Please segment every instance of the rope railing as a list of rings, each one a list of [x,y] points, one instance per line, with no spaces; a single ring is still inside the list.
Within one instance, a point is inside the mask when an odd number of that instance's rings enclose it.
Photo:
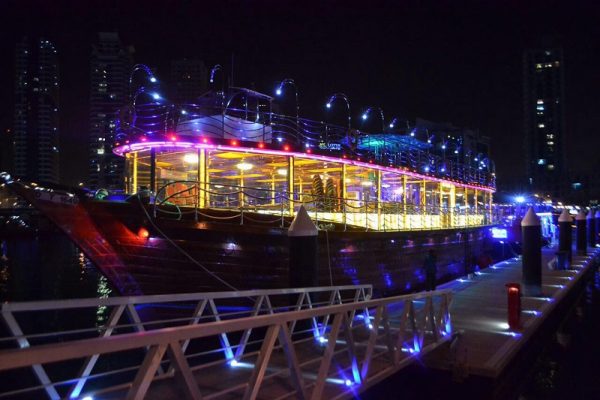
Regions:
[[[155,217],[161,214],[181,216],[187,214],[218,220],[241,218],[243,224],[244,214],[250,213],[278,215],[271,223],[280,221],[283,228],[285,218],[293,216],[300,206],[304,205],[308,212],[316,221],[339,223],[343,224],[345,230],[348,226],[381,231],[440,229],[474,227],[494,224],[498,220],[495,209],[488,206],[470,207],[445,207],[389,201],[355,200],[310,193],[295,193],[259,188],[247,188],[234,185],[227,186],[226,192],[212,189],[220,185],[195,181],[173,181],[164,185],[158,190],[153,203],[153,213]],[[212,215],[206,211],[211,209],[238,212],[233,215],[224,216]],[[181,185],[187,186],[168,194],[169,188]],[[199,198],[204,198],[205,205],[201,210]],[[170,210],[167,206],[181,207],[174,211]],[[257,222],[256,218],[250,217],[250,221]]]

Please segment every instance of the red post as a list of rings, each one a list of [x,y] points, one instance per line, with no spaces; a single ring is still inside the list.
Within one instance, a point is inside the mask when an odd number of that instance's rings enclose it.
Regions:
[[[510,329],[518,329],[520,324],[521,306],[521,288],[520,284],[516,283],[506,283],[507,292],[508,308],[508,312],[507,316]]]

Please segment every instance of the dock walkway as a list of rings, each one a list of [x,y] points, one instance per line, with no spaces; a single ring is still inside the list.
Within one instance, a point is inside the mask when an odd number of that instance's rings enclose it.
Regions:
[[[498,263],[481,272],[473,279],[458,279],[439,287],[453,290],[453,300],[450,308],[453,324],[453,330],[459,332],[460,338],[451,357],[442,352],[437,352],[427,359],[427,366],[443,369],[461,369],[463,374],[492,378],[498,378],[540,328],[557,310],[568,296],[580,294],[574,289],[585,282],[584,276],[595,267],[594,259],[600,255],[600,248],[589,248],[586,256],[574,255],[570,270],[552,270],[546,265],[554,256],[555,249],[543,249],[542,266],[542,295],[538,297],[522,297],[521,326],[512,331],[507,324],[507,292],[504,284],[513,282],[520,283],[522,276],[521,259],[515,258]]]

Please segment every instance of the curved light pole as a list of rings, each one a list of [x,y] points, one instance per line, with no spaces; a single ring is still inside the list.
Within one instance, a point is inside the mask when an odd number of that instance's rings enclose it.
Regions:
[[[224,72],[223,67],[219,64],[215,64],[211,69],[209,79],[209,83],[213,84],[215,80],[215,78],[216,72],[221,71],[222,74]]]
[[[385,131],[385,123],[383,110],[379,107],[368,107],[366,111],[363,113],[361,117],[363,121],[366,121],[371,113],[375,111],[378,111],[381,120],[382,128],[382,133],[386,132]]]
[[[224,72],[223,68],[220,64],[216,64],[211,68],[209,78],[209,84],[214,84],[215,80],[215,76],[217,71],[221,71],[221,74],[225,73]],[[221,92],[221,108],[223,109],[225,106],[225,102],[224,81],[224,76],[222,77]],[[224,119],[224,114],[223,117]]]
[[[158,81],[151,70],[147,65],[143,64],[136,64],[132,69],[129,79],[129,89],[130,99],[133,99],[134,95],[132,90],[133,82],[136,72],[143,71],[147,77],[149,82],[153,84],[157,83]]]
[[[162,98],[159,93],[155,92],[147,92],[145,87],[141,86],[132,97],[132,102],[134,107],[135,107],[137,100],[138,96],[142,94],[147,94],[153,98],[157,104],[162,100]]]
[[[278,87],[275,92],[277,96],[281,96],[283,93],[283,89],[285,85],[289,85],[293,87],[294,89],[295,94],[296,110],[296,123],[298,127],[299,121],[299,98],[297,85],[296,85],[294,80],[290,78],[284,78],[280,83]]]
[[[394,117],[390,122],[390,124],[388,125],[390,129],[394,129],[397,125],[398,123],[401,119],[397,117]],[[407,125],[407,130],[409,127],[408,120],[406,121]]]
[[[332,103],[338,99],[342,99],[346,104],[348,117],[348,129],[350,132],[351,128],[351,120],[350,105],[348,97],[343,93],[336,93],[331,96],[326,104],[326,108],[329,109],[332,107]]]

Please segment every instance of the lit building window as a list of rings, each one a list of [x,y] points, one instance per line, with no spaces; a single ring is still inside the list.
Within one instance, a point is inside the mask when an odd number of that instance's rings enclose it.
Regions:
[[[545,126],[545,124],[541,123],[539,123],[538,126],[538,128],[544,128]]]
[[[542,99],[538,99],[537,102],[537,104],[544,104],[544,100]]]
[[[549,141],[546,143],[550,146],[553,146],[554,144],[554,142],[553,141]]]
[[[538,159],[538,165],[543,165],[547,162],[546,161],[545,159]]]
[[[554,170],[554,165],[551,164],[547,166],[548,170]]]

